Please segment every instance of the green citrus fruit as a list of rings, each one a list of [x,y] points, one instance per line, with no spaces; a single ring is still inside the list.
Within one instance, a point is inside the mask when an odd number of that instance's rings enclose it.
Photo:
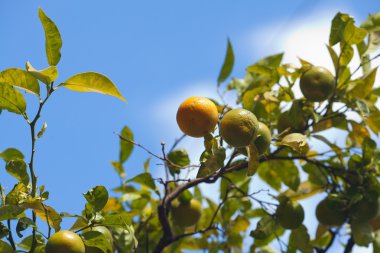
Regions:
[[[364,198],[358,202],[351,207],[350,210],[350,215],[353,220],[360,222],[367,222],[373,219],[379,214],[379,210],[380,206],[379,200],[371,201],[367,199]]]
[[[327,68],[314,66],[312,67],[303,74],[300,79],[300,85],[301,91],[306,99],[313,102],[319,102],[323,101],[327,99],[334,93],[335,87],[335,78]]]
[[[113,238],[111,233],[109,229],[103,226],[96,226],[91,228],[90,228],[83,231],[84,232],[92,231],[96,231],[102,233],[105,237],[111,246],[112,248],[113,244]],[[86,253],[103,253],[103,251],[96,247],[92,247],[86,246]]]
[[[300,118],[294,121],[292,121],[289,117],[289,111],[282,112],[279,116],[277,124],[278,134],[282,133],[283,132],[288,129],[289,129],[289,132],[288,133],[296,132],[300,132],[304,131],[307,125],[307,122],[305,118]]]
[[[322,224],[326,226],[340,226],[344,224],[347,219],[348,215],[345,206],[339,198],[334,196],[329,196],[323,200],[317,205],[316,212],[316,216],[318,221]]]
[[[178,125],[183,132],[187,135],[194,137],[202,137],[208,133],[213,131],[218,121],[218,111],[216,105],[210,100],[206,98],[197,96],[194,96],[189,98],[182,102],[178,109],[176,117]]]
[[[173,202],[172,209],[172,219],[174,224],[179,226],[182,227],[189,227],[195,225],[199,220],[201,216],[201,203],[195,199],[191,199],[189,202]]]
[[[85,253],[85,246],[80,236],[73,232],[65,230],[63,230],[54,234],[48,239],[45,250],[45,253]]]
[[[285,200],[280,203],[276,210],[276,216],[279,223],[283,228],[288,229],[295,229],[302,225],[305,216],[303,208],[299,203],[289,200]]]
[[[233,109],[225,114],[220,123],[220,136],[230,145],[237,148],[242,147],[248,146],[255,138],[257,134],[259,125],[256,116],[251,112],[247,110],[243,109]]]
[[[254,144],[256,147],[260,155],[266,152],[266,151],[269,147],[271,143],[272,138],[271,133],[269,129],[264,123],[260,122],[259,121],[259,126],[257,136],[255,140],[254,139]]]

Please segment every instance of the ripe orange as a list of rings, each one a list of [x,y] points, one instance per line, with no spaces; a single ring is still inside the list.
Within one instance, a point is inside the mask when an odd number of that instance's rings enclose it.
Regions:
[[[300,87],[303,94],[306,99],[313,102],[319,102],[323,101],[327,99],[334,93],[335,87],[335,79],[331,72],[327,68],[314,66],[303,74],[300,79]]]
[[[45,253],[85,253],[85,246],[80,236],[73,232],[65,230],[62,230],[52,235],[47,242],[45,250]]]
[[[201,216],[201,204],[198,200],[194,199],[189,200],[191,201],[185,203],[183,202],[173,202],[172,209],[172,219],[174,224],[179,226],[182,227],[189,227],[195,225],[199,220]]]
[[[206,98],[197,96],[194,96],[189,98],[182,102],[178,109],[176,118],[179,128],[187,135],[194,137],[202,137],[206,134],[213,131],[218,121],[218,111],[216,105],[210,100]]]
[[[225,114],[220,123],[220,136],[230,145],[237,148],[248,146],[252,141],[256,138],[259,126],[259,123],[255,115],[251,112],[245,109],[233,109]]]

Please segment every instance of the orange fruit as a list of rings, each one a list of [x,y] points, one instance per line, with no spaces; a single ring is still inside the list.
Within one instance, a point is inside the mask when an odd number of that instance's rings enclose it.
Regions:
[[[323,67],[313,66],[302,75],[300,79],[300,87],[303,94],[306,99],[313,102],[319,102],[323,101],[327,99],[334,93],[335,87],[335,79],[331,72],[327,69]]]
[[[220,130],[220,136],[230,145],[237,148],[248,146],[256,137],[258,132],[259,123],[255,115],[251,112],[245,109],[234,109],[227,112],[222,119],[219,126]]]
[[[80,236],[73,232],[65,230],[63,230],[54,234],[48,239],[45,250],[45,253],[85,253],[85,246]]]
[[[194,96],[189,98],[182,102],[178,109],[176,118],[179,128],[187,135],[194,137],[202,137],[208,133],[213,131],[218,121],[218,111],[216,105],[210,100],[206,98],[197,96]]]
[[[173,202],[172,207],[172,219],[174,224],[179,226],[182,227],[189,227],[195,225],[199,220],[201,216],[201,204],[198,200],[194,199],[192,199],[188,202]]]

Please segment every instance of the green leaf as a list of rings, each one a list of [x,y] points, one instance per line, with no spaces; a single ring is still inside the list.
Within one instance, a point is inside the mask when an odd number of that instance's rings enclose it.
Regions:
[[[94,210],[94,212],[98,212],[101,211],[106,204],[108,200],[108,192],[104,186],[96,186],[88,191],[87,193],[83,194],[87,201],[90,208]]]
[[[117,226],[126,228],[130,224],[134,214],[130,212],[119,212],[115,213],[109,213],[105,214],[103,218],[99,223],[99,225],[108,226]]]
[[[62,41],[60,33],[57,27],[53,21],[47,16],[46,15],[40,7],[39,10],[39,18],[43,26],[45,33],[45,44],[46,54],[49,65],[54,66],[55,66],[59,63],[61,56],[61,52],[60,52],[62,45]]]
[[[13,205],[18,205],[24,203],[27,199],[29,195],[28,193],[30,189],[24,184],[20,182],[13,187],[13,189],[6,195],[5,202],[6,204]]]
[[[287,146],[293,149],[293,150],[303,154],[306,154],[309,149],[308,143],[306,141],[306,136],[302,134],[298,133],[293,133],[286,135],[281,141],[278,145]]]
[[[289,160],[272,160],[260,163],[260,165],[258,169],[258,173],[261,178],[269,185],[276,190],[280,190],[282,182],[293,190],[296,191],[300,183],[299,172],[293,161]]]
[[[1,158],[6,162],[10,162],[8,161],[15,160],[20,159],[20,160],[24,159],[24,156],[21,151],[18,150],[14,148],[9,148],[5,150],[1,152],[0,153],[0,158]]]
[[[341,51],[340,55],[339,62],[341,66],[347,66],[351,61],[353,57],[354,53],[353,47],[348,44],[341,44]]]
[[[131,182],[139,183],[140,184],[148,187],[153,190],[157,189],[156,188],[156,186],[152,177],[150,173],[141,173],[133,178],[126,181],[126,183]]]
[[[343,36],[345,42],[351,45],[353,44],[357,44],[363,41],[367,35],[367,31],[365,29],[357,27],[354,25],[354,21],[352,20],[346,24],[344,31]]]
[[[17,179],[25,185],[27,185],[29,182],[29,176],[26,169],[26,163],[22,160],[10,160],[6,165],[6,171],[11,175]]]
[[[372,160],[375,156],[375,152],[377,147],[377,145],[375,141],[369,138],[365,138],[362,144],[363,156],[362,161],[364,165],[370,164]]]
[[[120,139],[120,145],[119,162],[122,164],[129,158],[132,152],[134,147],[133,143]],[[132,130],[126,126],[122,129],[121,134],[121,136],[126,139],[132,141],[134,140],[134,138]]]
[[[205,177],[212,174],[213,173],[219,169],[223,167],[225,158],[226,158],[226,152],[225,148],[221,147],[217,147],[213,146],[212,150],[203,152],[203,153],[200,160],[201,164],[201,165],[197,174],[197,178]]]
[[[265,215],[265,216],[261,218],[256,227],[255,230],[251,231],[250,236],[256,239],[264,239],[268,237],[274,233],[277,229],[279,225],[275,219],[273,217],[269,215]]]
[[[316,185],[327,186],[328,184],[328,176],[327,176],[325,171],[314,164],[312,163],[308,163],[303,166],[302,167],[305,172],[308,173],[308,179],[311,183]]]
[[[16,229],[17,234],[20,238],[24,236],[20,233],[25,230],[29,227],[37,228],[36,227],[34,221],[27,217],[23,217],[19,219],[17,224]]]
[[[379,134],[380,130],[380,112],[378,111],[371,113],[369,117],[366,120],[366,122],[370,129],[377,134]]]
[[[112,161],[111,164],[115,170],[121,178],[125,178],[126,174],[123,166],[120,162],[116,161]]]
[[[22,207],[15,205],[5,205],[1,207],[0,208],[0,221],[5,220],[18,218],[16,217],[21,214],[25,209]]]
[[[26,68],[29,73],[39,80],[47,85],[49,85],[57,79],[58,75],[58,71],[56,66],[49,66],[48,68],[41,70],[37,70],[33,67],[29,61],[26,64]]]
[[[328,228],[320,224],[319,224],[317,228],[316,234],[316,238],[311,241],[311,244],[316,247],[322,249],[327,246],[328,246],[331,241],[332,238],[332,234],[329,232]]]
[[[180,167],[184,167],[190,165],[190,159],[188,154],[186,150],[184,149],[176,149],[178,150],[173,150],[173,151],[169,153],[167,157],[171,163],[168,163],[168,166],[171,174],[173,175],[176,173],[180,173]]]
[[[376,78],[377,68],[375,68],[365,76],[350,83],[349,87],[347,89],[347,93],[355,98],[364,99],[369,95],[371,94]]]
[[[32,75],[28,72],[24,70],[16,68],[10,68],[5,70],[0,73],[0,84],[2,83],[17,87],[22,89],[26,91],[27,92],[35,94],[39,96],[40,94],[40,87],[37,79]]]
[[[94,72],[86,72],[78,74],[71,77],[58,86],[63,86],[68,89],[73,90],[79,92],[95,92],[112,96],[116,97],[120,99],[125,102],[126,102],[125,98],[121,94],[111,80],[107,77],[101,74]]]
[[[0,82],[0,109],[4,109],[14,113],[20,114],[24,114],[26,110],[26,102],[22,94],[17,90],[10,85],[6,84]]]
[[[351,226],[353,238],[354,238],[355,244],[359,245],[360,246],[368,247],[370,243],[374,241],[374,234],[371,225],[368,223],[352,222]]]
[[[338,12],[334,18],[333,18],[330,31],[329,41],[329,45],[332,46],[342,41],[345,28],[348,21],[352,20],[352,19],[349,15]]]
[[[250,144],[247,148],[248,160],[248,164],[247,175],[249,176],[253,176],[256,172],[259,166],[259,152],[255,145],[254,144]]]
[[[217,82],[218,82],[218,86],[228,78],[232,71],[234,63],[234,54],[232,46],[230,40],[228,39],[227,51],[225,57],[223,65],[221,70],[219,74]]]
[[[84,239],[84,243],[86,246],[87,247],[100,249],[101,251],[102,252],[107,253],[111,253],[112,251],[112,247],[106,237],[101,232],[97,231],[89,231],[82,234],[82,235]]]
[[[295,250],[299,250],[303,253],[311,253],[313,252],[313,248],[310,242],[310,237],[308,233],[307,228],[303,225],[302,224],[299,228],[292,230],[289,240],[288,248],[288,252],[295,252]]]
[[[328,50],[334,66],[336,72],[338,69],[339,63],[339,59],[337,54],[333,48],[331,46],[327,45],[326,46]]]
[[[0,253],[11,253],[15,252],[11,246],[12,245],[10,245],[4,241],[2,240],[0,240]]]
[[[18,245],[19,247],[24,249],[28,251],[29,252],[31,248],[33,240],[33,235],[30,235],[22,240]],[[36,234],[36,238],[35,236],[36,242],[36,246],[38,247],[44,245],[44,239],[40,234]],[[37,247],[35,253],[41,253],[45,251],[39,252],[37,251]]]

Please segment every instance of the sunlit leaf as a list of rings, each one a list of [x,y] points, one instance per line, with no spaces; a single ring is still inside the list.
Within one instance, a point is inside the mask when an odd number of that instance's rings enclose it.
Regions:
[[[105,253],[111,253],[112,251],[112,247],[106,237],[101,232],[97,231],[89,231],[82,234],[82,235],[84,239],[84,243],[89,249],[96,248],[100,250]]]
[[[289,134],[284,137],[279,144],[282,145],[290,147],[294,150],[303,154],[306,154],[309,149],[309,147],[306,141],[306,136],[302,134],[298,133],[292,133],[290,134]]]
[[[40,94],[40,87],[38,82],[36,78],[28,72],[24,70],[16,68],[10,68],[5,70],[0,73],[0,84],[6,84],[23,89],[27,92],[35,94],[39,96]]]
[[[228,78],[232,71],[234,63],[234,54],[232,46],[230,40],[228,39],[227,51],[225,57],[223,65],[221,70],[219,74],[217,82],[218,82],[218,86]]]
[[[37,215],[40,218],[46,222],[57,231],[59,231],[61,227],[60,228],[61,221],[62,223],[62,218],[57,211],[53,208],[44,204],[39,200],[32,200],[28,202],[30,203],[26,203],[25,202],[24,207],[32,209]]]
[[[24,184],[20,182],[13,187],[13,189],[6,195],[5,199],[5,203],[11,205],[18,205],[24,203],[27,199],[29,194],[28,194],[30,189]]]
[[[21,151],[18,150],[14,148],[9,148],[1,152],[0,153],[0,158],[1,158],[6,162],[8,162],[12,160],[20,160],[24,159],[24,156]]]
[[[129,158],[132,152],[134,147],[133,143],[120,139],[120,145],[119,162],[122,164]],[[121,137],[122,137],[128,140],[133,141],[134,139],[133,133],[131,129],[129,127],[125,126],[122,130],[121,133]]]
[[[29,183],[29,176],[26,169],[26,163],[22,160],[10,160],[6,165],[6,171],[11,175],[26,185]]]
[[[88,203],[86,203],[92,207],[95,212],[101,211],[104,207],[106,204],[108,200],[108,192],[104,186],[96,186],[88,191],[88,192],[83,194],[86,199]]]
[[[333,46],[341,41],[343,38],[344,31],[347,23],[352,19],[349,15],[338,12],[334,18],[333,19],[331,25],[329,40],[329,45],[332,46]]]
[[[4,109],[14,113],[21,114],[25,113],[26,109],[26,102],[22,94],[17,90],[10,85],[2,83],[0,83],[0,109]]]
[[[247,147],[248,160],[248,164],[247,175],[249,176],[253,176],[256,172],[259,166],[259,152],[256,147],[255,145],[251,144]]]
[[[95,92],[112,96],[116,97],[120,99],[125,102],[126,102],[125,98],[121,94],[111,80],[107,77],[101,74],[94,72],[86,72],[78,74],[71,77],[58,86],[63,86],[68,89],[73,90],[79,92]]]
[[[59,63],[61,56],[61,52],[60,52],[62,45],[62,41],[60,33],[57,27],[53,21],[47,16],[46,15],[40,7],[39,10],[39,18],[43,26],[45,33],[45,46],[46,54],[49,65],[54,66],[55,66]]]
[[[357,44],[363,41],[367,34],[367,32],[365,29],[357,27],[354,25],[354,21],[349,21],[346,25],[344,30],[343,37],[345,42],[351,45],[352,44]]]
[[[26,64],[26,68],[29,73],[39,80],[47,85],[49,85],[57,79],[58,75],[58,71],[56,66],[50,66],[47,68],[42,70],[38,70],[33,67],[29,61]]]
[[[378,111],[374,112],[372,112],[366,120],[366,122],[370,129],[377,134],[379,134],[380,130],[380,112]]]
[[[351,83],[350,84],[347,90],[347,93],[356,98],[364,99],[365,98],[369,95],[371,94],[376,78],[377,68],[375,68],[368,74],[362,78],[356,80]]]
[[[18,218],[16,217],[21,214],[26,209],[22,207],[17,205],[5,205],[0,207],[0,221],[5,220]]]
[[[126,181],[126,183],[131,182],[139,183],[140,184],[148,187],[153,190],[157,189],[154,181],[150,173],[141,173],[133,178]]]
[[[180,172],[180,167],[184,167],[190,165],[190,159],[188,154],[186,150],[184,149],[178,149],[170,152],[167,157],[169,159],[170,163],[168,163],[168,166],[170,171],[172,175]]]

